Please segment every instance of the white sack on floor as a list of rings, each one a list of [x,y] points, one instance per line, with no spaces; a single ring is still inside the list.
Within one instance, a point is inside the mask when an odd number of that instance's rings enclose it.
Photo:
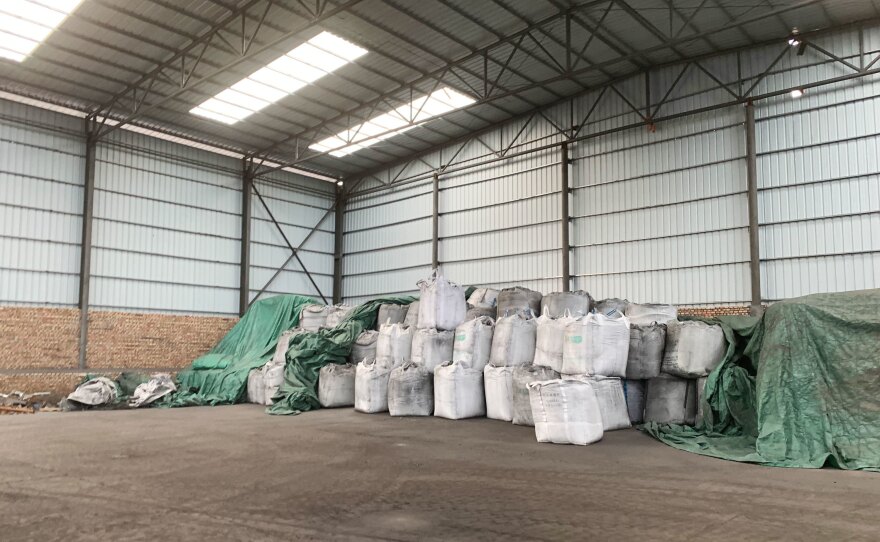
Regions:
[[[495,308],[497,304],[497,298],[500,291],[490,288],[477,288],[467,300],[468,306],[475,308]]]
[[[355,307],[342,304],[339,304],[331,306],[323,327],[329,329],[336,327]]]
[[[384,323],[404,323],[409,311],[410,305],[391,304],[381,304],[378,311],[376,325],[377,331]]]
[[[322,328],[326,323],[326,319],[330,312],[330,307],[317,304],[303,306],[300,315],[299,327],[309,332],[316,332]]]
[[[524,287],[517,286],[501,290],[497,297],[497,315],[499,318],[520,312],[527,313],[530,311],[534,314],[539,314],[541,309],[542,294]]]
[[[593,299],[588,292],[581,290],[570,292],[556,292],[544,295],[541,302],[541,312],[553,318],[561,317],[567,313],[575,317],[584,316],[592,310],[594,303]]]
[[[589,314],[584,318],[568,324],[566,328],[563,349],[563,374],[614,376],[623,377],[625,373],[630,339],[629,322],[627,318],[616,312],[610,316],[594,313]]]
[[[148,405],[165,396],[177,390],[177,387],[169,374],[161,373],[152,375],[149,381],[141,384],[136,387],[129,401],[129,406],[133,408],[138,408],[142,406]]]
[[[623,381],[624,391],[629,419],[632,424],[641,424],[644,420],[644,415],[646,395],[646,380],[634,380],[628,379]]]
[[[532,363],[534,359],[536,343],[537,324],[536,319],[531,317],[531,313],[527,314],[519,312],[510,316],[499,318],[496,323],[493,338],[489,363],[498,366],[506,365],[512,366]]]
[[[72,393],[68,395],[67,399],[82,405],[95,406],[108,404],[114,402],[118,395],[117,384],[112,380],[105,377],[98,377],[89,380],[79,385]]]
[[[655,322],[664,324],[677,319],[677,308],[671,305],[653,304],[642,304],[630,303],[626,309],[625,315],[629,318],[631,323],[642,325],[648,325]]]
[[[419,323],[420,301],[415,301],[409,304],[404,322],[403,322],[405,326],[410,327],[415,329],[419,327]]]
[[[630,324],[630,339],[626,370],[626,379],[649,379],[659,375],[666,342],[666,324],[653,323],[646,325]]]
[[[464,321],[467,310],[464,288],[447,280],[439,271],[435,270],[429,279],[419,281],[418,285],[421,292],[419,310],[419,328],[434,328],[440,330],[453,330]]]
[[[533,426],[534,424],[530,399],[529,396],[528,384],[537,381],[554,380],[559,378],[559,373],[547,367],[532,365],[519,366],[514,367],[512,380],[513,384],[513,406],[512,423],[518,425]]]
[[[551,318],[546,310],[544,314],[536,319],[536,343],[534,359],[534,364],[549,367],[556,371],[562,371],[563,349],[565,330],[568,325],[577,320],[568,313],[563,316],[556,318]]]
[[[356,366],[350,363],[338,364],[331,363],[320,368],[318,384],[318,399],[321,406],[325,408],[350,407],[355,404],[355,394]]]
[[[708,375],[722,360],[727,350],[727,343],[720,325],[713,325],[698,321],[669,322],[667,328],[666,347],[661,369],[665,373],[688,378],[694,378]]]
[[[376,345],[376,359],[386,361],[393,367],[399,366],[411,359],[411,352],[413,332],[413,328],[408,328],[401,324],[385,324],[381,326]]]
[[[256,368],[249,371],[247,383],[247,403],[266,405],[266,390],[262,368]]]
[[[493,342],[494,330],[495,325],[493,319],[486,317],[475,318],[459,325],[455,330],[454,337],[452,361],[466,362],[471,368],[481,370],[489,361]]]
[[[376,413],[388,411],[388,385],[392,366],[389,361],[367,359],[361,362],[356,366],[355,391],[355,397],[354,406],[357,411],[368,413]]]
[[[484,369],[484,383],[486,406],[486,414],[488,418],[511,422],[513,418],[513,375],[514,367],[486,365]]]
[[[580,380],[557,380],[533,382],[529,384],[530,403],[535,423],[535,434],[538,442],[585,445],[599,441],[603,436],[603,423],[598,401],[593,387],[590,383]]]
[[[365,359],[369,359],[376,358],[376,348],[379,332],[372,330],[366,330],[361,333],[352,345],[349,357],[350,362],[354,365]]]
[[[388,391],[388,409],[391,416],[431,416],[434,408],[434,399],[433,386],[434,376],[432,372],[426,371],[424,366],[413,362],[409,362],[394,369],[390,375]]]
[[[263,381],[265,388],[265,402],[261,404],[273,405],[273,398],[283,383],[284,379],[285,363],[280,364],[273,361],[270,361],[263,366],[262,371]]]
[[[413,335],[411,350],[411,361],[420,365],[426,371],[432,374],[435,367],[446,361],[453,360],[453,346],[455,331],[439,331],[435,329],[417,329]]]
[[[486,407],[484,395],[483,370],[472,369],[461,362],[448,362],[436,367],[434,374],[434,416],[452,419],[459,419],[486,416]]]
[[[667,374],[662,373],[658,377],[648,380],[644,418],[645,422],[669,423],[693,425],[696,417],[696,391],[695,380],[690,380]]]
[[[604,431],[612,431],[631,427],[623,385],[620,378],[599,376],[578,376],[576,377],[563,377],[568,379],[585,381],[591,384],[595,392],[601,414]]]

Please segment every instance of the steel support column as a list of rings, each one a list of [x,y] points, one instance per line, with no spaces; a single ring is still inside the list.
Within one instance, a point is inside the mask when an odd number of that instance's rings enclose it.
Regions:
[[[336,191],[335,221],[334,236],[335,243],[334,254],[334,274],[333,291],[332,295],[334,304],[338,304],[342,302],[342,281],[344,246],[344,224],[345,194],[343,186],[337,184]]]
[[[440,264],[439,259],[439,174],[434,171],[433,176],[432,205],[432,269],[438,269]]]
[[[746,132],[747,191],[748,197],[749,234],[750,264],[751,304],[750,312],[753,316],[763,314],[761,300],[760,263],[759,230],[757,182],[757,164],[754,105],[752,101],[748,101],[745,106],[746,118],[745,128]]]
[[[243,316],[247,309],[249,304],[250,280],[250,252],[252,209],[252,188],[254,177],[254,165],[251,158],[243,158],[242,179],[241,218],[240,272],[239,315]]]
[[[561,145],[560,220],[561,250],[562,292],[569,292],[571,288],[570,263],[570,240],[569,236],[570,228],[570,220],[569,199],[570,195],[569,176],[569,168],[570,164],[569,153],[569,148],[567,142]]]
[[[87,365],[88,323],[90,288],[90,274],[95,178],[96,148],[96,138],[97,124],[87,119],[85,124],[86,140],[84,182],[80,260],[79,287],[79,296],[80,324],[78,365],[80,369],[85,369]]]

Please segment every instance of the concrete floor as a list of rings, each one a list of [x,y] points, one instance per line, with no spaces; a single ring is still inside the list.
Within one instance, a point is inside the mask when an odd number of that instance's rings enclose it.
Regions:
[[[777,469],[727,462],[677,451],[633,430],[608,433],[602,442],[588,447],[536,444],[532,429],[485,419],[459,421],[358,414],[349,409],[325,410],[294,417],[268,417],[258,405],[227,407],[0,416],[0,539],[20,542],[28,540],[332,540],[389,539],[393,540],[458,539],[577,540],[588,538],[658,540],[876,539],[880,534],[880,475],[871,473]]]

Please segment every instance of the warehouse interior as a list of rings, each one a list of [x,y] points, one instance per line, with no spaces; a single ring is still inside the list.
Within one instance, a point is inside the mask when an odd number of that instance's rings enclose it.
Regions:
[[[99,536],[196,539],[569,539],[589,530],[603,538],[868,539],[875,537],[880,455],[880,1],[870,0],[8,0],[0,3],[0,415],[1,531],[13,539],[93,539]],[[542,393],[570,398],[589,420],[550,423]],[[523,366],[531,375],[522,388],[528,422],[518,423],[516,399],[493,405],[489,378],[507,395]],[[633,377],[634,357],[663,328],[653,368]],[[602,392],[623,400],[622,425],[611,429]],[[651,403],[681,392],[680,415],[658,416]],[[331,405],[322,394],[329,378],[347,379],[346,397]],[[361,373],[386,386],[359,404]],[[393,398],[396,378],[413,367],[406,401]],[[441,408],[441,380],[455,390]],[[412,403],[424,384],[433,400]],[[647,401],[632,414],[632,393]]]

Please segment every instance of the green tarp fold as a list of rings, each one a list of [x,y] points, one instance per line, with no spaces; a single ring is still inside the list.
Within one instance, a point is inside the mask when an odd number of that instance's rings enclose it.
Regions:
[[[769,306],[763,318],[725,317],[705,320],[722,325],[730,345],[723,361],[708,377],[703,397],[704,420],[700,427],[647,423],[642,429],[667,444],[686,451],[731,460],[785,467],[821,468],[826,465],[847,469],[880,470],[880,289],[832,294],[818,294],[779,302]]]

